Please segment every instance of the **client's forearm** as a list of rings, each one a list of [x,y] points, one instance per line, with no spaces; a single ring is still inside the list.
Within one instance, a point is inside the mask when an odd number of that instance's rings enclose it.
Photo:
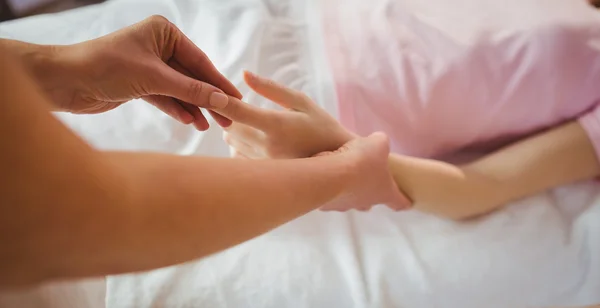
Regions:
[[[510,201],[528,196],[541,191],[578,180],[588,179],[600,174],[600,167],[592,145],[581,125],[576,122],[570,122],[515,143],[486,156],[469,164],[457,166],[438,161],[391,155],[390,160],[390,167],[398,186],[414,201],[416,209],[452,218],[465,218],[489,212]]]
[[[435,160],[395,155],[390,155],[389,161],[392,174],[399,188],[412,200],[415,209],[448,218],[459,219],[486,212],[503,203],[508,195],[496,180],[483,174],[458,166]]]

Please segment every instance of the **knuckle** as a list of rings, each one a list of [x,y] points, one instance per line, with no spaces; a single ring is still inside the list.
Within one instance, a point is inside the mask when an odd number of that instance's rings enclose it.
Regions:
[[[201,97],[202,93],[204,90],[204,84],[200,82],[194,82],[192,83],[191,83],[188,90],[189,92],[188,94],[191,99],[195,101],[199,99]]]
[[[176,42],[180,36],[180,32],[168,19],[161,15],[153,15],[148,17],[143,24],[152,31],[155,36],[158,35],[156,38],[158,42],[159,51],[163,60],[164,61],[170,58],[174,50],[174,46]]]
[[[154,25],[165,25],[170,24],[169,20],[163,16],[161,15],[156,14],[147,18],[146,20],[149,24]]]

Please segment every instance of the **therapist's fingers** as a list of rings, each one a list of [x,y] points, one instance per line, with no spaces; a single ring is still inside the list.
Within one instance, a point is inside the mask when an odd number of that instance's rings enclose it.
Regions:
[[[176,100],[179,104],[183,106],[183,108],[187,110],[194,118],[193,124],[196,129],[200,131],[206,131],[210,126],[205,116],[204,116],[199,108],[193,105],[183,102]]]
[[[172,31],[177,31],[178,38],[175,44],[174,52],[173,56],[178,63],[188,70],[195,76],[217,87],[227,94],[235,97],[241,99],[242,95],[238,89],[224,76],[220,73],[204,52],[199,48],[187,37],[173,25],[172,27]]]
[[[244,80],[253,91],[285,108],[305,112],[310,110],[312,106],[312,100],[303,93],[286,87],[275,82],[246,71],[244,74]]]
[[[235,97],[226,95],[219,89],[209,84],[184,75],[164,63],[163,66],[155,70],[154,74],[158,75],[153,80],[154,84],[150,84],[150,91],[155,92],[150,94],[169,96],[198,107],[209,109],[224,117],[233,121],[248,125],[262,130],[271,128],[273,124],[277,124],[277,117],[272,116],[275,111],[264,109],[247,104]]]
[[[162,96],[158,95],[144,96],[144,100],[183,124],[191,124],[194,120],[194,116],[188,111],[180,104],[170,97]]]
[[[180,73],[188,77],[195,79],[200,79],[184,67],[178,62],[173,58],[168,61],[168,65],[175,70]],[[209,111],[214,120],[222,127],[226,127],[230,126],[232,122],[228,119],[214,112]],[[208,126],[208,122],[199,110],[197,111],[202,115],[202,119]],[[199,108],[192,105],[189,105],[190,108]],[[199,81],[205,81],[204,79]]]
[[[224,105],[211,105],[210,100],[212,93],[219,93],[224,95],[221,90],[210,84],[185,75],[178,72],[174,69],[164,64],[154,72],[155,76],[148,90],[154,93],[149,93],[151,94],[169,96],[192,105],[203,108],[224,107]],[[216,103],[223,103],[222,100]]]

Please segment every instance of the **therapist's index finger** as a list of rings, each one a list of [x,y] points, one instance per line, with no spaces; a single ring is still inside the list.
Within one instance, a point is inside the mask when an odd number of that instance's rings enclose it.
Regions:
[[[248,104],[235,97],[225,95],[221,93],[212,93],[210,99],[210,103],[213,107],[212,110],[217,113],[233,121],[253,127],[260,130],[264,130],[270,127],[269,123],[270,123],[276,111],[265,109]]]
[[[220,89],[227,94],[241,99],[242,95],[240,91],[224,76],[220,73],[205,53],[186,36],[182,32],[180,38],[176,43],[173,56],[177,62],[190,72],[197,78],[214,86]]]

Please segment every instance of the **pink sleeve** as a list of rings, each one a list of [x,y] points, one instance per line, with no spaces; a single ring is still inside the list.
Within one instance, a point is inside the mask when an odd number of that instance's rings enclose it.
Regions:
[[[590,111],[579,118],[579,123],[580,123],[590,139],[595,150],[597,156],[600,161],[600,102]]]

